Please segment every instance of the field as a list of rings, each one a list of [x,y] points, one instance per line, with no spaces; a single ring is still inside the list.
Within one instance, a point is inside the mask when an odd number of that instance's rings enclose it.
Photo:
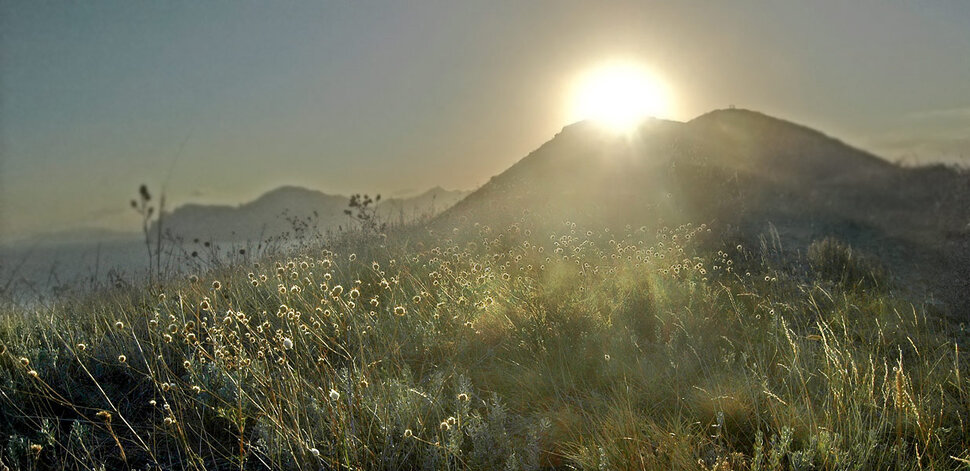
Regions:
[[[964,326],[894,293],[891,275],[834,240],[819,242],[801,259],[782,259],[770,247],[727,246],[705,225],[668,228],[586,228],[567,223],[540,230],[524,221],[502,229],[467,223],[448,232],[351,238],[333,246],[308,248],[284,258],[214,270],[133,289],[127,288],[66,300],[48,309],[5,308],[0,327],[0,469],[37,469],[962,469],[970,465],[970,386]]]

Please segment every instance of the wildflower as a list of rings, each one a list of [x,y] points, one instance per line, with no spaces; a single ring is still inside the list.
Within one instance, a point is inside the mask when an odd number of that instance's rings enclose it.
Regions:
[[[28,375],[36,379],[37,378],[39,377],[39,373],[35,370],[29,370],[28,373]]]
[[[335,285],[331,291],[331,296],[335,298],[340,296],[341,295],[343,291],[343,287],[340,285]]]
[[[334,389],[331,389],[329,393],[329,398],[333,401],[337,401],[341,398],[339,392]]]
[[[459,395],[458,393],[457,399],[460,401],[465,402],[469,400],[469,398],[468,394],[464,393],[460,393]]]
[[[439,426],[440,430],[444,431],[448,431],[451,427],[447,421],[443,421]]]
[[[192,389],[195,394],[201,394],[202,391],[200,386],[196,385],[192,386]]]
[[[25,357],[21,357],[20,359],[20,363],[24,366],[30,365],[29,364],[29,359]]]
[[[85,351],[87,347],[86,344],[82,343],[80,343],[76,345],[77,350],[81,351]]]
[[[412,302],[416,304],[421,302],[421,297],[417,295],[416,295],[412,297]]]
[[[410,438],[413,437],[413,433],[411,429],[405,429],[404,433],[404,437],[406,438]]]
[[[394,314],[398,316],[403,316],[406,314],[406,310],[404,306],[396,306],[394,309]]]
[[[176,422],[170,417],[166,417],[163,422],[166,426],[170,426],[174,424]]]
[[[293,341],[289,338],[284,338],[283,342],[282,343],[284,348],[288,350],[289,350],[293,348]]]
[[[197,283],[199,280],[198,276],[193,274],[189,278],[190,283]]]
[[[114,324],[116,328],[120,330],[124,328],[124,323],[120,321],[118,321]]]
[[[110,423],[112,420],[112,414],[109,412],[104,410],[100,410],[96,415],[96,417],[100,418],[106,422]]]
[[[220,290],[221,288],[221,283],[217,280],[216,280],[212,282],[212,289],[215,290]]]
[[[189,369],[191,367],[191,363],[189,360],[185,360],[184,362],[183,360],[183,366],[185,369]]]
[[[360,292],[357,288],[353,288],[349,293],[351,299],[355,299],[359,297],[360,296]]]
[[[355,253],[351,253],[348,260],[352,262],[356,260],[357,256]]]
[[[456,418],[452,416],[450,416],[446,421],[449,425],[453,425],[452,426],[456,424]]]
[[[604,357],[604,358],[606,361],[610,361],[611,360],[611,356],[609,354],[605,354]]]
[[[310,448],[309,451],[314,457],[319,457],[320,453],[320,451],[316,448]]]
[[[126,356],[122,354],[123,355],[119,355],[118,360],[121,363],[126,363],[127,359],[127,357]]]
[[[31,444],[30,447],[30,451],[35,454],[38,455],[41,453],[42,449],[42,445],[38,444]]]

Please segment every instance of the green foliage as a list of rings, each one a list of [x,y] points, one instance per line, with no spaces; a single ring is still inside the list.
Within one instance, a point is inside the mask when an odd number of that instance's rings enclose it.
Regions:
[[[850,287],[868,289],[883,287],[887,286],[887,276],[884,271],[875,261],[859,255],[848,245],[832,237],[814,241],[808,248],[807,255],[810,266],[822,280],[841,284]]]
[[[500,230],[481,225],[460,226],[444,235],[394,239],[350,238],[345,246],[304,250],[289,257],[202,273],[154,288],[113,291],[47,308],[3,313],[0,330],[0,463],[15,469],[153,468],[158,469],[863,469],[951,469],[965,464],[969,442],[967,361],[958,350],[967,333],[883,290],[864,289],[869,270],[848,248],[834,242],[819,243],[807,257],[822,281],[812,283],[753,263],[759,258],[738,245],[710,253],[698,249],[697,240],[711,240],[706,225],[667,229],[586,230],[567,223],[551,233],[519,224]]]

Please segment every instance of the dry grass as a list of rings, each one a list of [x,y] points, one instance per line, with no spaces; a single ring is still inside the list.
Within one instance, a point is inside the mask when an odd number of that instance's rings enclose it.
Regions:
[[[223,269],[151,288],[104,293],[39,312],[7,312],[0,326],[0,463],[14,469],[525,469],[570,467],[585,469],[952,469],[968,465],[970,440],[968,362],[958,349],[967,333],[896,297],[884,287],[833,282],[832,277],[795,277],[759,263],[760,255],[738,246],[707,254],[694,248],[697,238],[711,238],[707,226],[611,232],[562,225],[556,233],[534,233],[521,224],[500,230],[473,224],[418,240],[380,241],[305,251],[285,259]]]

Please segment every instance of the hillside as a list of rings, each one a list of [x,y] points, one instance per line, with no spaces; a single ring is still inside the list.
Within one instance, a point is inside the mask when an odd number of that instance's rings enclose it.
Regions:
[[[903,168],[811,129],[752,111],[731,109],[711,112],[685,123],[656,120],[647,121],[633,137],[613,135],[588,122],[575,123],[436,219],[437,227],[443,229],[465,219],[502,227],[527,212],[535,213],[551,227],[565,220],[587,224],[621,227],[627,224],[657,226],[690,222],[710,224],[721,236],[753,247],[775,230],[785,251],[804,253],[812,242],[831,236],[881,260],[915,295],[943,300],[963,311],[970,303],[970,174],[945,167]]]
[[[931,287],[955,293],[960,286],[959,257],[966,255],[966,175],[944,168],[902,169],[811,130],[758,114],[733,110],[713,113],[687,123],[651,121],[634,140],[612,136],[586,123],[575,124],[436,219],[374,238],[354,233],[219,265],[187,265],[186,275],[140,284],[123,284],[36,308],[0,305],[0,469],[306,470],[311,469],[709,470],[850,469],[944,470],[970,463],[970,383],[966,328],[922,302],[928,293],[910,282],[923,274]],[[285,187],[239,208],[180,208],[170,218],[228,232],[251,216],[319,210],[333,196]],[[882,257],[909,290],[889,288],[868,262],[840,244],[811,242],[832,235]],[[435,191],[413,200],[414,207],[440,202]],[[408,216],[404,201],[383,210]]]

